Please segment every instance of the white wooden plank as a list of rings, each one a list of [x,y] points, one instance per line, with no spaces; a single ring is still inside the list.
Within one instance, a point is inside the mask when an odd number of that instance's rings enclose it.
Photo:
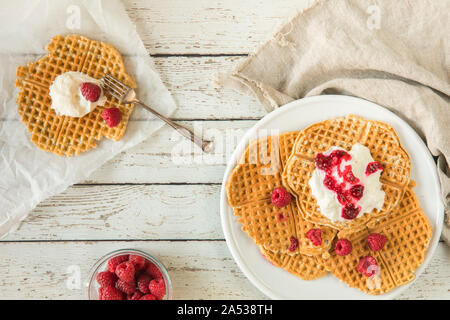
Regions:
[[[39,206],[14,234],[9,236],[5,241],[86,239],[95,240],[111,239],[110,241],[40,242],[0,242],[0,270],[5,270],[8,261],[21,270],[26,268],[16,261],[11,262],[10,259],[25,259],[24,265],[37,258],[27,252],[30,247],[38,249],[39,254],[53,262],[46,266],[69,266],[68,257],[61,256],[61,252],[76,250],[73,256],[78,257],[87,253],[79,253],[83,245],[109,247],[105,251],[121,247],[137,247],[133,243],[154,245],[160,243],[177,244],[180,251],[171,254],[184,257],[184,245],[195,243],[195,247],[205,243],[214,247],[223,237],[220,226],[218,207],[219,185],[206,186],[202,185],[168,185],[150,186],[140,185],[138,186],[79,186],[71,188],[66,192],[47,201]],[[400,296],[404,299],[449,299],[450,280],[450,248],[441,242],[433,260],[422,276],[409,290]],[[246,298],[258,299],[258,295],[239,296],[250,291],[228,292],[228,288],[216,289],[225,296],[208,296],[208,292],[197,298],[224,298],[227,294],[239,294],[233,298]],[[202,270],[217,281],[216,286],[223,282],[228,283],[229,279],[222,279],[220,274],[211,275],[212,270]],[[218,239],[214,241],[161,241],[161,239]],[[185,271],[193,267],[188,265],[187,269],[177,269],[180,278],[196,276]],[[200,257],[193,259],[202,264],[209,265],[208,259],[199,248]],[[6,282],[0,283],[8,291],[18,287]],[[21,253],[13,258],[8,256],[8,247],[14,245],[23,247],[11,249],[12,256]],[[129,241],[131,239],[155,239],[155,242]],[[55,279],[42,279],[47,283],[54,283]],[[42,271],[42,274],[55,277],[50,272]],[[113,241],[115,239],[128,240],[126,243]],[[39,290],[37,294],[47,294],[45,290]],[[49,293],[57,294],[57,290],[53,291],[49,289]],[[42,263],[36,260],[32,265]]]
[[[229,0],[225,1],[217,0],[197,0],[193,1],[177,0],[164,1],[156,0],[126,0],[125,6],[130,17],[136,23],[139,34],[151,54],[200,54],[249,53],[268,37],[274,28],[295,12],[299,8],[303,7],[307,0],[279,0],[275,1],[253,0]]]
[[[79,268],[82,284],[88,279],[89,270],[98,258],[116,249],[131,248],[141,249],[158,257],[167,267],[173,283],[174,299],[266,299],[241,272],[231,256],[224,241],[195,241],[181,242],[159,241],[146,241],[114,242],[34,242],[30,243],[6,242],[0,243],[0,269],[8,275],[0,278],[1,293],[0,298],[9,299],[86,299],[86,292],[83,286],[78,289],[68,289],[67,284],[68,279],[76,274],[72,271]],[[432,261],[418,280],[399,297],[403,299],[450,299],[450,268],[446,267],[450,264],[450,248],[440,244]]]
[[[180,119],[258,119],[264,116],[266,112],[262,106],[254,99],[236,92],[227,88],[219,88],[214,84],[213,79],[214,73],[221,72],[231,71],[234,67],[243,57],[213,57],[178,57],[154,58],[155,64],[163,82],[172,94],[179,108],[171,118]],[[141,113],[136,113],[135,118],[142,118]]]
[[[221,183],[227,162],[243,135],[256,121],[184,121],[180,123],[203,134],[207,138],[213,139],[217,147],[212,154],[204,154],[197,151],[189,141],[182,137],[167,125],[143,143],[122,153],[104,165],[92,174],[84,183],[210,183]]]
[[[6,275],[0,278],[1,293],[0,298],[5,299],[87,299],[87,294],[84,285],[88,278],[90,268],[100,257],[116,249],[130,248],[141,249],[157,257],[168,269],[173,285],[175,299],[261,299],[265,298],[238,270],[228,251],[224,241],[198,242],[176,242],[160,241],[150,242],[135,241],[131,242],[91,242],[7,243],[0,243],[0,269]],[[68,287],[67,283],[71,276],[76,276],[74,270],[79,270],[80,278],[82,285],[79,289]]]
[[[234,121],[179,121],[179,123],[193,130],[200,135],[215,142],[215,149],[209,154],[202,153],[188,140],[180,135],[169,126],[165,126],[145,141],[138,145],[125,151],[103,165],[84,181],[80,181],[81,184],[142,183],[221,183],[227,162],[242,137],[257,121],[253,120],[238,120]],[[23,124],[17,120],[12,125],[22,128]]]
[[[219,210],[219,203],[220,185],[109,185],[105,186],[77,186],[69,188],[66,192],[48,199],[35,208],[15,232],[7,236],[4,240],[10,241],[39,240],[119,240],[200,239],[223,239],[221,228]]]

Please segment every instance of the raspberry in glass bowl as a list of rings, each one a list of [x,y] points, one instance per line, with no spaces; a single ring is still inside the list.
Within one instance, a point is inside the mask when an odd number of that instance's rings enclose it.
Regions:
[[[142,251],[134,249],[122,249],[111,252],[98,260],[91,270],[88,285],[87,283],[89,300],[168,300],[172,299],[172,287],[168,272],[161,262],[151,255]]]

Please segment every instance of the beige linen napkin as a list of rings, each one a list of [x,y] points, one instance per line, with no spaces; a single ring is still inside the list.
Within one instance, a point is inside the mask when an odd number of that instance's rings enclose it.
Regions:
[[[408,122],[422,137],[437,160],[439,174],[446,211],[446,225],[443,232],[443,238],[450,243],[450,164],[449,41],[449,23],[450,1],[442,0],[393,1],[389,0],[320,0],[313,2],[289,21],[253,54],[240,63],[230,74],[219,74],[217,81],[221,84],[253,96],[259,100],[268,112],[293,100],[308,96],[323,94],[342,94],[360,97],[387,107]]]

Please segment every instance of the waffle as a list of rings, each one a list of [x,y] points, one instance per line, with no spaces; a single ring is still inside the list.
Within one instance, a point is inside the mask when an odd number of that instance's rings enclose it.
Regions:
[[[233,207],[234,213],[238,218],[238,222],[242,224],[242,229],[259,245],[270,251],[282,253],[293,254],[300,252],[307,255],[318,255],[328,250],[336,233],[332,228],[320,226],[306,221],[299,212],[295,201],[283,208],[278,208],[271,203],[271,194],[274,188],[282,187],[281,173],[291,151],[298,132],[290,132],[275,136],[271,136],[252,142],[244,152],[239,162],[232,172],[226,184],[227,195],[229,204]],[[322,246],[315,246],[305,236],[306,232],[313,228],[322,228]],[[298,248],[294,250],[289,250],[292,236],[298,240]]]
[[[277,267],[282,268],[287,271],[294,275],[299,277],[304,280],[312,280],[320,278],[329,272],[322,266],[322,265],[318,263],[316,257],[312,257],[301,254],[291,255],[279,253],[275,253],[264,248],[265,247],[260,246],[260,250],[263,256],[272,264]]]
[[[134,104],[124,105],[111,96],[104,106],[100,106],[85,116],[78,118],[57,115],[51,107],[52,103],[49,93],[49,89],[55,78],[62,73],[70,71],[78,71],[97,79],[102,78],[106,72],[131,87],[136,88],[135,81],[126,73],[122,57],[118,51],[106,43],[94,41],[78,35],[69,35],[65,36],[54,36],[46,48],[48,54],[39,60],[17,68],[17,79],[15,84],[20,90],[17,98],[18,112],[23,122],[31,134],[31,141],[44,151],[67,156],[77,155],[96,147],[98,141],[104,137],[117,141],[124,135],[129,118],[133,110]],[[102,110],[113,107],[119,108],[122,114],[122,120],[117,127],[109,128],[101,116]]]
[[[306,220],[318,224],[332,227],[341,230],[347,229],[356,231],[364,227],[370,220],[381,218],[397,206],[409,182],[410,174],[410,161],[407,152],[403,149],[393,128],[381,122],[366,120],[356,116],[350,115],[345,117],[324,121],[313,125],[300,132],[291,155],[283,172],[283,182],[296,197],[297,203]],[[370,214],[364,214],[351,221],[332,221],[320,213],[320,209],[311,191],[309,181],[315,168],[314,159],[317,153],[324,152],[335,146],[343,148],[349,151],[355,143],[360,143],[369,149],[374,160],[380,162],[384,168],[380,178],[382,188],[386,194],[385,201],[381,210],[374,209]]]
[[[432,235],[432,228],[413,191],[407,188],[399,204],[390,214],[375,222],[370,222],[367,227],[351,234],[347,229],[338,234],[338,238],[346,238],[352,242],[353,248],[351,254],[344,256],[337,256],[332,249],[328,259],[317,258],[318,262],[322,265],[336,277],[350,286],[371,294],[380,294],[385,293],[399,286],[407,283],[415,279],[415,272],[425,259],[425,254]],[[356,268],[361,257],[371,255],[376,259],[379,266],[379,275],[369,278],[358,272]],[[385,246],[380,251],[374,252],[368,248],[366,238],[371,233],[377,233],[385,235],[387,239]]]

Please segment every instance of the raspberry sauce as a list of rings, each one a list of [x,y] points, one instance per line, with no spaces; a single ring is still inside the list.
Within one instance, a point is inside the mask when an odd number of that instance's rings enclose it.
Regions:
[[[342,170],[342,161],[350,161],[352,158],[350,154],[343,150],[334,150],[328,155],[321,153],[317,154],[315,158],[315,164],[317,168],[325,173],[323,181],[324,186],[335,193],[338,201],[342,206],[341,217],[348,220],[353,220],[358,216],[361,210],[361,206],[358,205],[358,201],[363,197],[364,191],[364,185],[361,184],[360,181],[353,173],[351,165],[345,165]]]
[[[382,171],[384,169],[382,165],[379,162],[375,161],[368,163],[368,164],[365,171],[366,176],[368,176],[380,170]]]

